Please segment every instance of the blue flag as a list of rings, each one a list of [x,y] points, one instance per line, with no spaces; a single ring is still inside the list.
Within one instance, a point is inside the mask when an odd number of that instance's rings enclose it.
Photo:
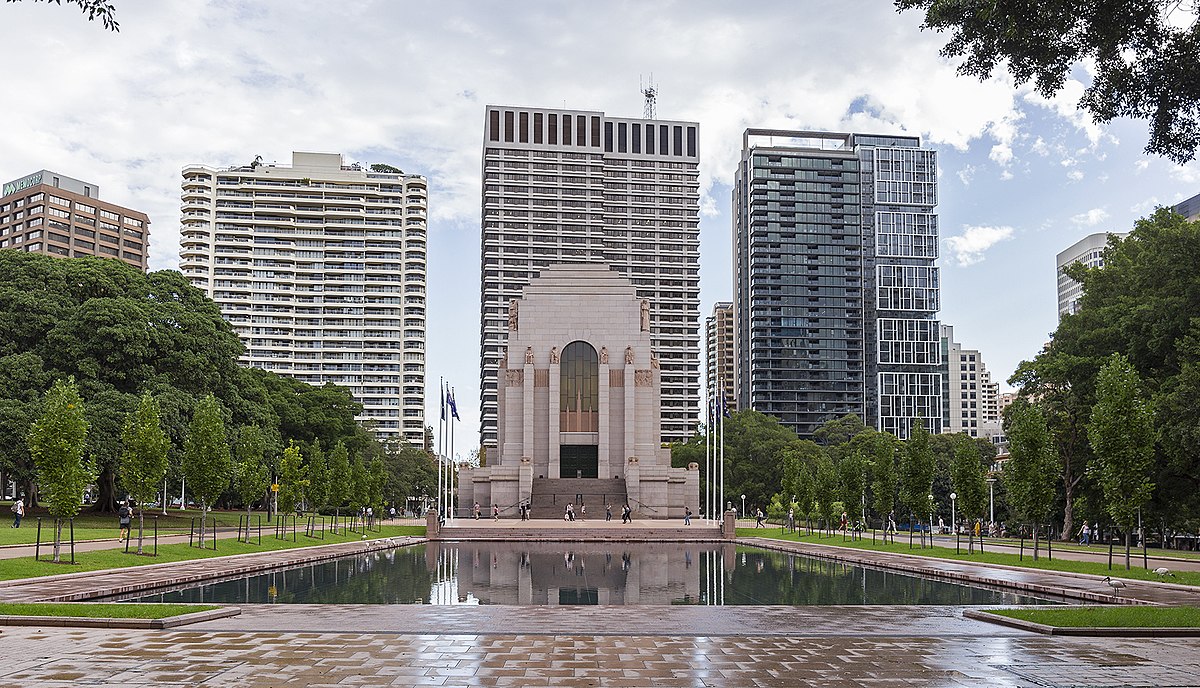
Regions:
[[[455,400],[454,400],[452,388],[449,388],[446,393],[445,403],[448,405],[452,418],[456,420],[461,420],[461,419],[457,411]],[[443,411],[443,417],[444,415],[444,409]]]
[[[731,415],[728,408],[724,394],[724,392],[722,392],[719,398],[719,403],[720,415],[726,417],[730,417]]]
[[[446,412],[446,391],[443,384],[441,388],[440,402],[441,406],[440,413],[440,417],[442,421],[445,421],[447,417]]]

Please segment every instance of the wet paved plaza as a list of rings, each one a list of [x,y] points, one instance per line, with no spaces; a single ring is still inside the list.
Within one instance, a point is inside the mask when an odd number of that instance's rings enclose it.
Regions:
[[[205,622],[173,630],[0,627],[0,686],[537,686],[1169,686],[1200,686],[1200,638],[1130,639],[1044,636],[962,617],[963,607],[915,606],[734,607],[706,606],[563,607],[355,605],[244,605],[241,616]],[[139,578],[155,584],[180,573],[199,578],[252,567],[254,555],[177,565],[0,585],[0,599],[36,599],[137,586]],[[1092,579],[955,563],[951,575],[1087,592],[1098,588]],[[1151,601],[1195,604],[1195,589],[1141,583],[1125,593]],[[380,542],[332,546],[329,553],[374,550]],[[943,565],[897,556],[890,564],[906,567]],[[277,566],[284,554],[263,555]]]

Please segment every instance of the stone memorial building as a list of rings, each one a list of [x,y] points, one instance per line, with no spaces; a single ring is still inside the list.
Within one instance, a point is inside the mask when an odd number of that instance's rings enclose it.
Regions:
[[[606,505],[611,506],[616,519],[626,503],[641,518],[683,517],[685,506],[698,513],[699,479],[696,463],[685,469],[670,467],[670,451],[660,444],[660,364],[650,344],[649,302],[638,298],[631,283],[602,264],[557,265],[543,270],[508,307],[507,344],[498,373],[498,457],[489,453],[484,467],[459,471],[459,508],[479,504],[486,515],[496,504],[504,517],[519,517],[522,504],[529,506],[531,518],[562,518],[569,503],[576,515],[603,519]]]

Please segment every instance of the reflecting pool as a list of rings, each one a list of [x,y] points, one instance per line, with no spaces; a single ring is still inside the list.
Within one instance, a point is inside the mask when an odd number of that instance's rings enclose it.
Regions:
[[[648,605],[939,605],[1040,604],[1058,602],[1000,590],[971,586],[733,544],[672,543],[580,543],[448,542],[417,545],[159,592],[114,598],[129,601],[331,604]]]

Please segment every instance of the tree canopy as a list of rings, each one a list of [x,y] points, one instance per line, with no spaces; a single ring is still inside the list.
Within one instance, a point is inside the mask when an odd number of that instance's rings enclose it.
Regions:
[[[1032,82],[1036,91],[1048,99],[1061,91],[1073,69],[1086,60],[1093,75],[1077,105],[1099,123],[1123,117],[1149,120],[1150,134],[1146,150],[1182,164],[1193,159],[1200,140],[1200,27],[1193,16],[1194,8],[1173,0],[1112,0],[1105,2],[1077,0],[967,2],[944,0],[894,0],[899,11],[914,9],[925,13],[923,27],[951,34],[941,53],[948,58],[964,58],[958,72],[986,80],[1005,67],[1018,85]]]

